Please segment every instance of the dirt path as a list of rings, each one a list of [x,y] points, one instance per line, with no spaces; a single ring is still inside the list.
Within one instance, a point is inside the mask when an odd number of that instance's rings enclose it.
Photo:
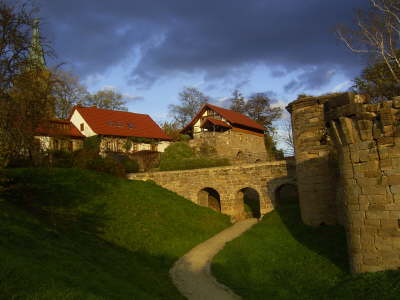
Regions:
[[[238,222],[204,242],[195,247],[178,260],[170,270],[170,274],[174,283],[181,293],[190,300],[222,300],[241,299],[238,295],[234,294],[229,288],[217,282],[210,272],[210,263],[215,255],[224,247],[226,243],[236,238],[256,223],[258,219],[248,219]]]

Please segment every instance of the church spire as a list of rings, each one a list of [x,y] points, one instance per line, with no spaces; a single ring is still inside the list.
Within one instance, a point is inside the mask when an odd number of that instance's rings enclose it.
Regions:
[[[40,39],[40,31],[39,29],[40,23],[39,19],[34,19],[32,27],[32,37],[30,51],[29,55],[30,57],[31,62],[36,66],[41,68],[45,68],[46,64],[43,50]]]

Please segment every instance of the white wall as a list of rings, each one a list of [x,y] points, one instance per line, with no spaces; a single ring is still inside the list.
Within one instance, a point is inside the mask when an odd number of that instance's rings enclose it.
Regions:
[[[89,137],[96,135],[97,135],[97,133],[93,131],[89,125],[86,121],[78,111],[79,110],[75,110],[70,120],[75,126],[84,136]],[[84,130],[82,131],[80,130],[80,126],[83,122],[84,126]]]

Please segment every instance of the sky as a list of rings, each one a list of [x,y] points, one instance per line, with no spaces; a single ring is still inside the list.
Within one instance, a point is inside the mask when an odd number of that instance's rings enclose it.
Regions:
[[[257,92],[266,92],[275,101],[275,105],[284,106],[302,93],[314,95],[347,90],[351,85],[351,81],[365,65],[364,59],[347,49],[334,33],[337,24],[353,24],[355,9],[369,7],[367,0],[213,0],[111,0],[36,0],[41,9],[39,15],[42,20],[42,33],[50,40],[58,59],[48,60],[49,64],[64,63],[63,68],[78,76],[91,92],[110,87],[124,94],[128,102],[129,111],[148,114],[157,122],[169,121],[168,105],[179,103],[179,92],[185,87],[194,86],[210,97],[215,104],[223,105],[235,89],[239,89],[246,97]]]

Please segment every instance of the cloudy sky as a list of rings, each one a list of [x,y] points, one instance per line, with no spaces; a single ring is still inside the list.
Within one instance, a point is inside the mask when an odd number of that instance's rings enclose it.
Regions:
[[[178,103],[178,93],[186,86],[194,86],[213,98],[216,103],[222,103],[236,87],[246,95],[256,92],[266,92],[281,104],[291,102],[301,93],[317,95],[322,93],[346,90],[351,84],[350,80],[358,74],[364,63],[360,57],[350,52],[335,36],[334,29],[337,24],[351,24],[356,9],[368,7],[368,0],[203,0],[199,1],[185,0],[36,0],[41,7],[42,31],[52,42],[60,61],[65,63],[65,68],[78,75],[92,92],[102,88],[114,88],[128,97],[130,111],[149,114],[158,122],[168,120],[168,104]]]

